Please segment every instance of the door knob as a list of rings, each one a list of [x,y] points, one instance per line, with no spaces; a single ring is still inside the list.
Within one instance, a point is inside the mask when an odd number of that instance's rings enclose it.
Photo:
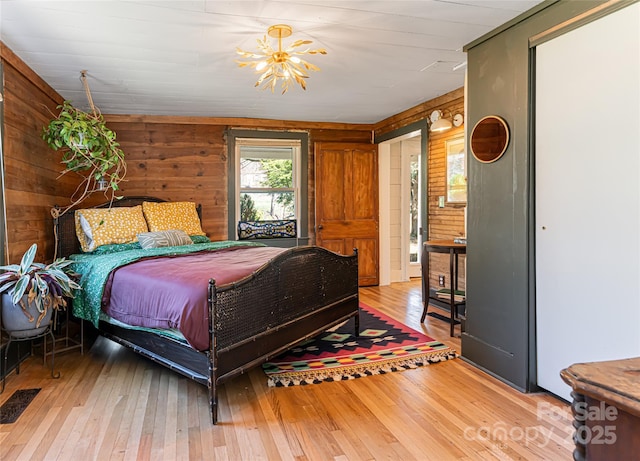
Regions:
[[[318,228],[318,230],[322,230],[323,229],[323,225],[319,225]]]

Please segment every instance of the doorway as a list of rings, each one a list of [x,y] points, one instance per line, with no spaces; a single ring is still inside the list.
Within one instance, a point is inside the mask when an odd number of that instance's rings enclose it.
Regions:
[[[414,278],[421,276],[420,251],[422,242],[420,236],[420,181],[420,154],[421,134],[417,132],[418,134],[401,142],[401,189],[403,196],[401,200],[402,206],[401,227],[403,262],[402,266],[405,277]]]
[[[426,192],[426,123],[418,122],[390,133],[383,139],[376,140],[379,144],[380,200],[380,285],[386,285],[393,282],[409,281],[412,277],[421,277],[420,253],[423,241],[427,239]]]

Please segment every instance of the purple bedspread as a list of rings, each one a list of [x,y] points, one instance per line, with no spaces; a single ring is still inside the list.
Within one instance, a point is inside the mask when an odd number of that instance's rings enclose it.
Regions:
[[[212,277],[218,286],[239,280],[250,274],[285,249],[270,247],[234,247],[215,251],[188,254],[171,257],[158,257],[142,260],[116,269],[110,276],[104,291],[102,309],[108,316],[130,325],[157,328],[178,328],[191,346],[198,350],[207,350],[209,346],[208,315],[208,282]]]

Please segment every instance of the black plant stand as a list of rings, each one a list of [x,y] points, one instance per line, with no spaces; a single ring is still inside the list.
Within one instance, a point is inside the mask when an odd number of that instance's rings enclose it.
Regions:
[[[53,336],[55,339],[53,342],[53,346],[51,351],[47,351],[46,340],[43,346],[43,364],[45,364],[48,356],[56,352],[56,344],[58,344],[57,353],[61,353],[77,349],[80,350],[82,356],[84,352],[83,343],[84,345],[84,323],[82,319],[79,319],[79,333],[80,339],[78,340],[70,336],[70,323],[72,315],[70,313],[71,308],[67,307],[65,310],[64,319],[59,321],[58,315],[62,315],[59,310],[54,311],[53,317],[52,330]]]
[[[60,376],[60,372],[55,373],[54,370],[55,346],[56,341],[52,330],[52,326],[50,323],[46,330],[36,335],[25,337],[19,336],[15,336],[15,334],[25,332],[25,330],[11,331],[5,330],[9,338],[5,348],[4,361],[4,368],[5,372],[2,378],[2,383],[0,393],[4,392],[7,372],[7,364],[8,352],[13,341],[28,341],[40,338],[43,340],[43,353],[46,359],[46,344],[47,336],[50,336],[52,341],[51,356],[51,377],[57,380]],[[19,374],[20,368],[20,362],[18,362],[16,366],[16,374]]]

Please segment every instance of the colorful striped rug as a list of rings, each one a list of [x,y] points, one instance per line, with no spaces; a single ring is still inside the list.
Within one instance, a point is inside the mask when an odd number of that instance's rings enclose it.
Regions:
[[[354,318],[301,344],[262,366],[268,378],[268,385],[277,387],[310,384],[318,384],[323,382],[345,380],[409,369],[447,360],[457,357],[456,352],[443,343],[410,328],[367,305],[360,303],[360,336],[354,336]]]

